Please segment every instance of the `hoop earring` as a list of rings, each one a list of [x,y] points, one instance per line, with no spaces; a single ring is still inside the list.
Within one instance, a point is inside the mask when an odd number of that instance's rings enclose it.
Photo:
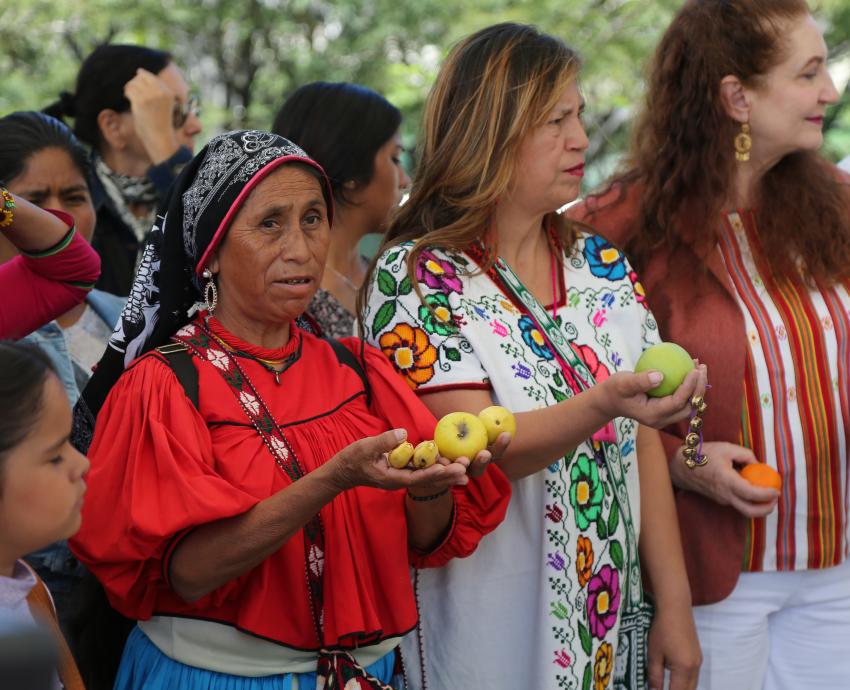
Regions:
[[[747,162],[750,158],[750,153],[752,146],[752,140],[750,134],[750,127],[748,123],[743,123],[741,126],[741,132],[735,137],[734,142],[736,160],[740,162]]]
[[[214,279],[214,275],[209,269],[205,268],[202,275],[207,281],[204,287],[204,298],[209,315],[212,316],[217,305],[218,299],[217,288]]]

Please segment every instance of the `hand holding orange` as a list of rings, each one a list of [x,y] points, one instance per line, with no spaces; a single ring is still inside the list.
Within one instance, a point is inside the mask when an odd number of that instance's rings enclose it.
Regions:
[[[740,474],[742,477],[755,486],[763,488],[771,488],[781,492],[782,481],[781,475],[771,467],[760,462],[746,465],[741,469]]]

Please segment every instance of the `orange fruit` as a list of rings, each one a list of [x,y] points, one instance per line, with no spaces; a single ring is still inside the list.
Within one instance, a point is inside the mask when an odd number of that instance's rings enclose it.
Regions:
[[[744,466],[740,473],[742,477],[755,486],[760,487],[781,490],[782,482],[780,474],[771,467],[763,463],[757,463]]]

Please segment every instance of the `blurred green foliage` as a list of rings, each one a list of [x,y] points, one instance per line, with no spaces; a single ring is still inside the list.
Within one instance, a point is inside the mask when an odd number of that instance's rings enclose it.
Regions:
[[[585,61],[582,82],[588,104],[587,122],[591,137],[589,185],[597,183],[614,168],[626,145],[630,115],[641,99],[644,69],[657,39],[682,0],[557,0],[192,0],[136,0],[132,5],[123,0],[17,0],[0,0],[0,23],[5,27],[0,43],[0,69],[5,76],[0,94],[0,113],[45,107],[62,90],[71,90],[80,59],[103,41],[140,43],[170,50],[202,98],[205,138],[224,129],[247,126],[267,128],[285,96],[299,84],[318,79],[356,81],[381,91],[404,111],[404,140],[414,143],[423,103],[441,60],[450,46],[461,37],[488,24],[508,20],[532,23],[563,38],[581,52]],[[825,152],[834,161],[850,153],[850,4],[847,0],[821,0],[812,6],[823,23],[831,53],[831,69],[843,93],[841,102],[830,111]]]

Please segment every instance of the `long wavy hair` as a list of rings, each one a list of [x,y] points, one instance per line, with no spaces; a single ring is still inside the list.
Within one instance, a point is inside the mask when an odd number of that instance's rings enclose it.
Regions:
[[[409,199],[398,209],[388,228],[382,250],[410,240],[417,240],[408,257],[408,272],[421,299],[418,284],[413,278],[419,256],[427,247],[461,252],[486,235],[496,203],[509,191],[514,179],[518,149],[527,133],[543,123],[569,83],[577,78],[581,64],[577,53],[560,40],[525,24],[503,23],[476,32],[455,45],[442,66],[428,98],[423,118],[417,166]],[[571,246],[575,237],[570,222],[553,212],[545,221],[557,231],[566,246]],[[358,313],[362,313],[375,261],[358,296]],[[498,250],[491,242],[483,270],[489,270]]]
[[[736,75],[746,87],[759,89],[767,72],[785,57],[785,35],[788,22],[810,13],[805,0],[687,0],[661,39],[651,64],[645,104],[633,130],[631,148],[623,173],[612,184],[621,188],[620,202],[631,184],[639,184],[641,203],[626,249],[639,269],[662,245],[675,246],[682,241],[677,227],[686,223],[696,230],[697,244],[703,251],[716,243],[716,221],[726,201],[735,173],[734,139],[741,126],[726,113],[721,100],[721,80],[728,75]],[[831,282],[850,275],[850,194],[832,166],[816,152],[796,152],[783,158],[761,178],[753,203],[758,210],[758,230],[764,259],[773,274],[788,274],[799,262],[807,280]],[[593,213],[586,219],[593,224]]]

